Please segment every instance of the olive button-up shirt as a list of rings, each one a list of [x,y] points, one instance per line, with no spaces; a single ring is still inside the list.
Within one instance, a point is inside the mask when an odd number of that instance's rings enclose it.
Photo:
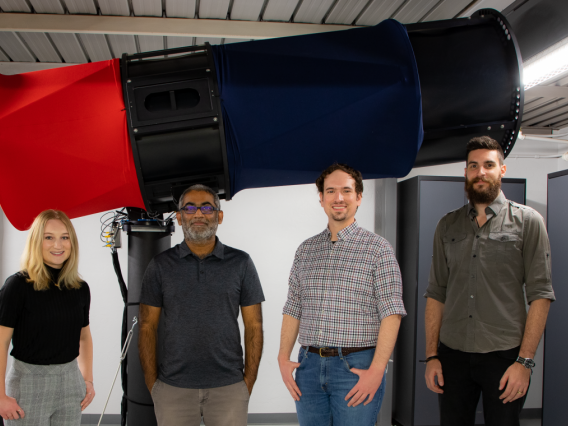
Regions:
[[[550,244],[542,217],[532,208],[509,201],[502,192],[486,210],[488,220],[482,227],[478,227],[476,219],[477,213],[471,203],[444,216],[438,224],[434,235],[433,256],[428,286],[425,296],[445,304],[440,332],[440,341],[451,348],[467,352],[483,353],[514,348],[520,345],[523,337],[527,313],[525,299],[528,303],[543,298],[555,300],[551,281]]]

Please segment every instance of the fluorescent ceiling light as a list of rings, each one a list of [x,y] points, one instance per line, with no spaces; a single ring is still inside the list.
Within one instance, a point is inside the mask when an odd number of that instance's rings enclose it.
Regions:
[[[537,85],[558,75],[568,71],[568,38],[566,38],[535,56],[523,64],[523,77],[524,89],[527,90]]]

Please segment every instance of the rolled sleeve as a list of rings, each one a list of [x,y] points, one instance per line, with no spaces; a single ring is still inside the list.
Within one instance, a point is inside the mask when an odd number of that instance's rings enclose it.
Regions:
[[[536,211],[529,211],[524,221],[523,237],[524,241],[523,249],[524,271],[527,302],[530,303],[535,300],[542,299],[556,300],[552,286],[551,271],[551,253],[549,240],[543,219]]]
[[[377,267],[374,272],[374,288],[379,302],[378,305],[379,318],[381,321],[385,318],[392,315],[401,315],[403,318],[407,314],[403,304],[402,293],[402,281],[399,266],[391,246],[385,241],[379,253]]]
[[[443,244],[442,235],[445,230],[445,218],[442,218],[437,225],[434,236],[433,249],[433,253],[428,286],[424,295],[425,298],[431,298],[441,303],[445,303],[446,299],[446,293],[449,276],[449,272]]]
[[[300,287],[300,281],[298,276],[299,270],[299,261],[300,257],[301,247],[296,251],[296,253],[289,278],[289,288],[288,293],[287,300],[283,309],[283,314],[288,315],[296,319],[301,320],[301,310]]]

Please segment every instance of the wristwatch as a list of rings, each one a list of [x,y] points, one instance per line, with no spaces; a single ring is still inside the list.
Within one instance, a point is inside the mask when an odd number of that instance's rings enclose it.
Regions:
[[[528,369],[532,369],[536,365],[533,359],[527,358],[523,358],[519,356],[518,358],[517,356],[516,362],[520,363],[522,365],[526,368]]]

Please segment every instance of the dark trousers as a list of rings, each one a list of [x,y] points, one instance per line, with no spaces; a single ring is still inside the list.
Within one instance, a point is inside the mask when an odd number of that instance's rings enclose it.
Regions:
[[[481,395],[482,396],[485,425],[490,426],[519,426],[519,418],[526,396],[505,404],[498,398],[505,390],[499,390],[499,382],[506,371],[515,361],[519,352],[519,347],[507,350],[487,353],[467,353],[452,349],[440,343],[438,354],[441,362],[444,381],[444,393],[439,395],[439,402],[441,421],[441,426],[473,426],[475,422],[475,412]]]

